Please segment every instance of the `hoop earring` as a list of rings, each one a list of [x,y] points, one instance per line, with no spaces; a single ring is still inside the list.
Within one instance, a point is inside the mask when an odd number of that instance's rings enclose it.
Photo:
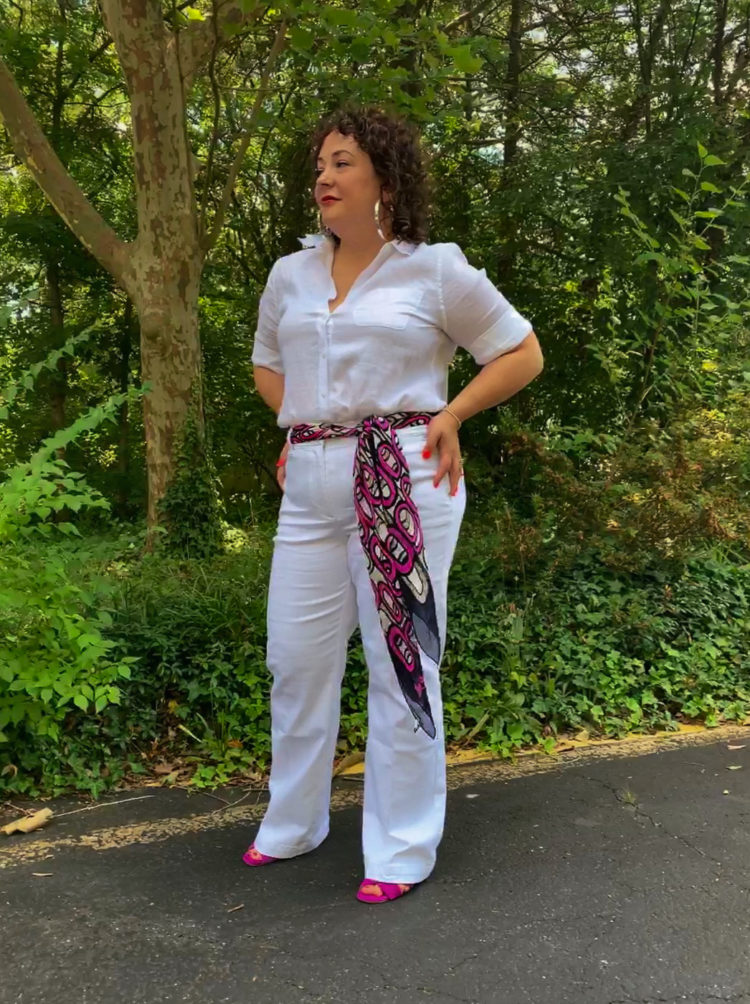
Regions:
[[[318,228],[320,233],[324,236],[329,238],[333,238],[333,233],[329,227],[323,224],[321,211],[319,209],[318,214]]]
[[[378,198],[375,204],[374,211],[374,219],[378,234],[382,240],[386,241],[388,240],[381,229],[381,209],[382,205],[380,198]],[[394,212],[394,207],[393,203],[388,203],[384,205],[387,213],[392,216]],[[390,228],[392,233],[393,227],[392,225],[393,221],[391,220]]]
[[[380,214],[381,212],[381,201],[379,197],[376,201],[374,208],[374,220],[379,237],[386,242],[386,238],[382,231],[381,226]]]

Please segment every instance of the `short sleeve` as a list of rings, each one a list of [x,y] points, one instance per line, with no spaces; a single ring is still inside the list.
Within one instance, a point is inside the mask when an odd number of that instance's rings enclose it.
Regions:
[[[257,325],[254,337],[252,360],[253,365],[266,367],[280,374],[284,373],[278,341],[280,278],[280,258],[272,267],[259,302]]]
[[[443,320],[443,329],[451,340],[469,351],[479,365],[483,365],[518,346],[532,330],[532,324],[516,310],[489,279],[484,268],[479,270],[469,264],[461,248],[455,243],[438,244],[439,282]]]

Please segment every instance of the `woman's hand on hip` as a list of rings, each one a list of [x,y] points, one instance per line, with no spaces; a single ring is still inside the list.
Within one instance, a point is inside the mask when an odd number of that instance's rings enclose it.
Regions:
[[[437,451],[439,458],[439,463],[433,482],[436,489],[447,474],[449,478],[450,494],[455,496],[463,472],[457,424],[455,419],[448,412],[441,412],[433,417],[427,428],[427,437],[423,453],[426,460]]]
[[[290,444],[288,439],[285,443],[278,460],[276,463],[277,471],[277,482],[282,490],[284,492],[286,476],[286,462]]]

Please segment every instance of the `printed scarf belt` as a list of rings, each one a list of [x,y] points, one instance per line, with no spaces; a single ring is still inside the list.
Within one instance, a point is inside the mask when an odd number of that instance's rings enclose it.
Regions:
[[[358,438],[353,467],[353,492],[360,540],[364,551],[380,623],[398,682],[408,707],[416,719],[415,732],[421,727],[432,739],[436,733],[422,669],[420,649],[437,664],[440,659],[440,641],[433,590],[426,562],[419,512],[411,497],[412,485],[408,465],[396,433],[397,429],[427,425],[433,416],[425,412],[397,412],[387,416],[370,416],[354,427],[327,423],[294,425],[290,433],[290,442],[295,444],[333,438]]]

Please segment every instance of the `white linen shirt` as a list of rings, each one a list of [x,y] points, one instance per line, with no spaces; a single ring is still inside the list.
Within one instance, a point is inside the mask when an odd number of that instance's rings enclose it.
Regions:
[[[383,245],[373,261],[357,277],[345,299],[331,312],[327,302],[338,294],[332,276],[334,241],[321,233],[297,239],[308,247],[277,259],[271,269],[259,305],[252,363],[284,375],[284,396],[277,422],[283,429],[301,423],[329,422],[353,426],[371,414],[385,415],[397,411],[438,411],[447,404],[448,369],[458,345],[467,349],[481,366],[516,347],[532,330],[532,324],[515,309],[481,270],[471,266],[457,243],[417,244],[395,239]]]

